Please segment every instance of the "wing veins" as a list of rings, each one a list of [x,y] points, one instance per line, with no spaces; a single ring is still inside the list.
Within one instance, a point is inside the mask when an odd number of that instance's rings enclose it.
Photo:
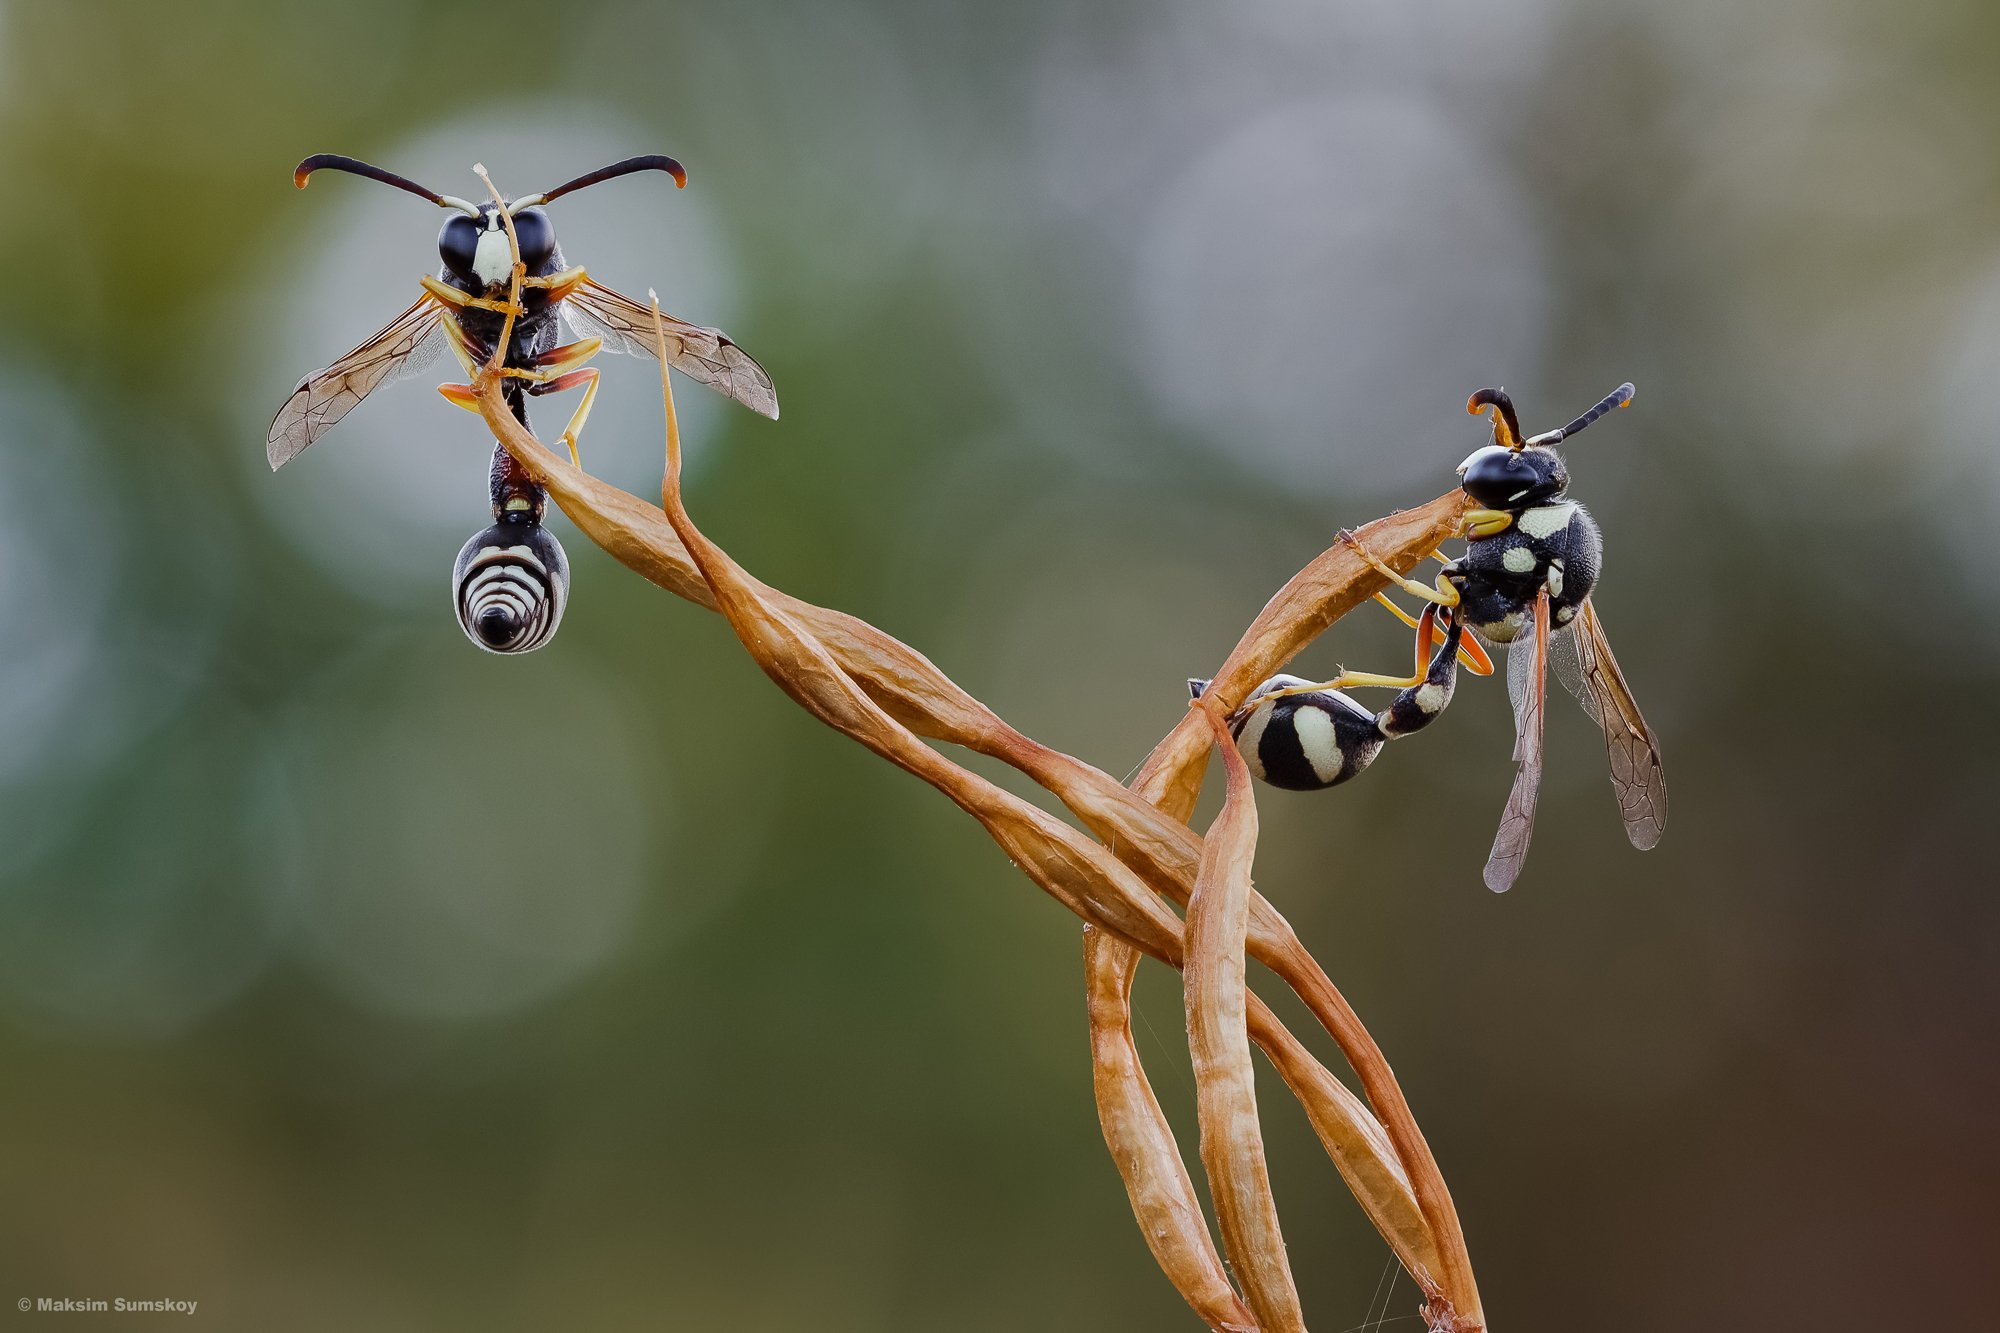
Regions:
[[[275,471],[327,432],[380,385],[402,373],[416,369],[428,359],[418,356],[427,346],[433,349],[445,312],[426,294],[379,332],[325,368],[301,379],[275,417],[267,434],[267,460]]]
[[[774,420],[779,411],[774,387],[763,368],[721,330],[695,325],[663,313],[669,362],[691,378]],[[608,350],[656,358],[652,308],[588,278],[564,300],[565,311],[581,331],[603,337]]]

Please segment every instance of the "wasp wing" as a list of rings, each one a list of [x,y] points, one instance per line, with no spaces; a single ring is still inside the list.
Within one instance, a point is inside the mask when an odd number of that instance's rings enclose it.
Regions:
[[[1547,590],[1537,596],[1527,642],[1517,638],[1508,649],[1508,683],[1515,710],[1516,740],[1514,755],[1518,768],[1484,872],[1484,883],[1496,893],[1511,889],[1524,864],[1534,823],[1542,771],[1543,741],[1550,621]]]
[[[390,380],[414,372],[431,363],[444,341],[435,337],[442,326],[445,310],[426,294],[373,337],[331,365],[302,379],[275,417],[267,436],[267,460],[275,471],[323,435],[374,390]]]
[[[1640,850],[1653,848],[1662,836],[1669,806],[1658,744],[1645,721],[1618,666],[1592,602],[1586,598],[1570,631],[1554,638],[1550,652],[1559,677],[1601,729],[1606,742],[1611,778],[1628,839]]]
[[[764,369],[719,329],[702,327],[662,314],[669,362],[691,378],[774,420],[779,414],[774,386]],[[625,296],[588,278],[563,300],[563,312],[579,335],[601,337],[609,351],[657,357],[652,306]]]

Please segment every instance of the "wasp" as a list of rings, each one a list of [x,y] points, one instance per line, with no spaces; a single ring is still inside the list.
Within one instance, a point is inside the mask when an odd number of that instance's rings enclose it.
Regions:
[[[1628,839],[1642,851],[1658,844],[1669,808],[1659,747],[1613,655],[1592,598],[1602,568],[1602,531],[1581,504],[1566,498],[1570,478],[1556,447],[1632,399],[1635,387],[1627,382],[1565,427],[1523,438],[1513,403],[1503,389],[1481,389],[1468,399],[1468,413],[1492,412],[1492,442],[1470,454],[1458,468],[1462,489],[1475,506],[1465,516],[1466,553],[1446,563],[1434,586],[1404,577],[1348,536],[1364,559],[1394,584],[1463,621],[1478,641],[1508,645],[1508,684],[1515,714],[1517,771],[1484,872],[1484,881],[1495,892],[1511,888],[1523,868],[1535,817],[1542,769],[1546,680],[1550,666],[1600,728],[1606,743],[1611,779]]]
[[[362,176],[413,194],[453,213],[439,232],[440,271],[420,279],[422,290],[412,305],[362,345],[300,381],[274,418],[267,436],[267,460],[277,470],[321,437],[379,386],[429,365],[440,347],[449,347],[471,380],[494,353],[510,316],[514,319],[503,354],[504,398],[516,418],[527,426],[526,398],[580,389],[582,395],[560,438],[573,460],[598,387],[599,371],[584,364],[604,350],[657,357],[652,306],[619,294],[566,262],[544,204],[594,184],[643,171],[664,171],[683,189],[687,172],[664,154],[629,158],[534,194],[502,203],[477,203],[433,191],[405,177],[346,156],[318,153],[295,168],[294,185],[303,190],[314,171],[333,170]],[[496,444],[489,480],[495,524],[462,549],[453,582],[458,618],[473,642],[496,652],[525,652],[549,640],[566,598],[567,565],[553,537],[540,528],[547,494]],[[779,415],[775,391],[766,371],[721,331],[664,316],[667,358],[674,368],[769,418]],[[473,388],[469,383],[440,385],[446,399],[477,413]],[[518,305],[511,295],[515,258],[506,228],[511,221],[523,270]]]

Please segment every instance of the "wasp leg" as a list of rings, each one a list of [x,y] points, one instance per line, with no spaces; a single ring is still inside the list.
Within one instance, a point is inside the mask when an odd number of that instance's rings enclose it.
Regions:
[[[470,384],[446,383],[438,386],[439,393],[448,401],[475,414],[479,414],[481,410],[478,402],[476,389]]]
[[[1449,643],[1451,651],[1444,654],[1447,672],[1459,646],[1460,635],[1455,626],[1439,639],[1434,638],[1438,608],[1434,605],[1426,607],[1420,618],[1406,621],[1416,631],[1414,672],[1408,677],[1342,671],[1333,679],[1322,682],[1289,686],[1258,696],[1257,705],[1292,695],[1340,690],[1350,687],[1375,687],[1408,689],[1425,684],[1431,672],[1436,669],[1435,659],[1427,668],[1427,657],[1434,642]]]
[[[576,342],[556,347],[533,358],[530,363],[534,368],[550,377],[558,376],[581,366],[592,358],[602,349],[603,339],[594,336],[581,339]]]
[[[1467,511],[1463,518],[1463,533],[1469,537],[1482,538],[1493,536],[1505,531],[1513,525],[1513,516],[1503,511],[1475,508]]]
[[[1461,595],[1442,571],[1434,588],[1404,576],[1374,554],[1351,532],[1344,531],[1340,534],[1340,540],[1357,552],[1368,565],[1395,585],[1416,596],[1440,606],[1451,607],[1458,605]]]
[[[568,448],[573,465],[581,467],[577,441],[594,401],[601,372],[594,368],[585,368],[538,382],[529,392],[537,394],[555,393],[582,386],[586,388],[581,401],[573,413],[560,438],[560,442]]]
[[[1475,641],[1462,641],[1458,653],[1458,662],[1475,675],[1483,677],[1490,676],[1494,670],[1494,665],[1489,655]],[[1406,612],[1384,593],[1376,593],[1372,599],[1385,608],[1407,627],[1415,629],[1420,622]],[[1435,644],[1443,640],[1443,631],[1433,630],[1431,643]],[[1433,553],[1439,559],[1445,558],[1439,553]]]
[[[419,278],[424,288],[433,298],[450,307],[483,309],[505,314],[510,313],[518,317],[525,314],[524,308],[512,302],[475,297],[450,286],[428,275]]]
[[[588,280],[585,267],[577,266],[557,273],[539,277],[527,276],[522,279],[523,286],[549,289],[552,300],[558,301],[568,296]]]

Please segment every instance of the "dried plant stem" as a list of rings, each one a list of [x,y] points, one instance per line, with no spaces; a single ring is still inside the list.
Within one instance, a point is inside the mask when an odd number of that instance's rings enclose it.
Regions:
[[[1304,1321],[1286,1254],[1269,1178],[1257,1108],[1246,1013],[1248,991],[1245,960],[1251,877],[1258,826],[1249,773],[1220,712],[1210,703],[1193,709],[1211,725],[1224,755],[1227,782],[1224,806],[1208,832],[1186,923],[1185,1008],[1197,1094],[1201,1157],[1208,1175],[1221,1233],[1246,1299],[1266,1333],[1304,1333]]]
[[[932,739],[951,741],[1010,763],[1054,791],[1122,860],[1131,861],[1153,887],[1184,904],[1190,894],[1201,841],[1183,823],[1145,798],[1160,776],[1190,810],[1199,786],[1172,765],[1177,727],[1129,791],[1101,771],[1034,742],[1011,728],[916,651],[858,618],[774,591],[739,570],[740,582],[818,642],[889,717]],[[482,376],[478,385],[481,412],[497,439],[590,539],[643,577],[697,605],[719,610],[718,600],[663,510],[577,469],[537,441],[503,406],[497,376]],[[1392,1130],[1401,1094],[1353,1012],[1274,907],[1253,899],[1249,951],[1301,995],[1362,1075],[1364,1090]],[[1460,499],[1456,493],[1365,527],[1362,536],[1397,567],[1411,568],[1456,525]],[[1324,593],[1317,605],[1291,584],[1258,620],[1271,620],[1273,607],[1302,608],[1307,621],[1337,617],[1380,587],[1379,576],[1358,561],[1342,585],[1322,568],[1351,554],[1335,547],[1293,582]],[[1370,1174],[1391,1192],[1385,1202],[1362,1201],[1419,1283],[1437,1290],[1443,1266],[1397,1224],[1395,1193],[1413,1176],[1404,1146],[1415,1121],[1407,1116],[1396,1152],[1403,1170]],[[1252,1007],[1253,1033],[1282,1070],[1314,1069],[1319,1077],[1286,1078],[1295,1090],[1339,1086],[1267,1010],[1263,1025]],[[1244,661],[1216,697],[1245,692],[1266,659],[1274,670],[1311,637],[1301,631],[1280,648],[1255,657],[1240,646],[1229,661]],[[1365,1115],[1348,1121],[1349,1136],[1366,1140],[1380,1129]],[[1369,1155],[1363,1146],[1335,1158],[1344,1165]],[[1333,1119],[1308,1107],[1323,1134]],[[1145,951],[1178,967],[1179,959],[1150,948]]]
[[[1292,986],[1341,1047],[1393,1145],[1435,1249],[1436,1267],[1420,1266],[1397,1245],[1396,1226],[1385,1210],[1370,1215],[1431,1299],[1434,1324],[1483,1329],[1484,1319],[1462,1230],[1446,1182],[1385,1057],[1353,1009],[1275,911],[1272,932],[1256,955]],[[1343,542],[1330,549],[1284,586],[1253,622],[1203,695],[1224,710],[1236,708],[1247,691],[1287,662],[1334,618],[1379,589],[1353,577],[1354,551]],[[1133,782],[1134,789],[1178,808],[1191,810],[1199,791],[1208,746],[1207,725],[1199,711],[1191,710],[1142,764]],[[1448,511],[1455,527],[1464,500],[1446,495],[1425,508]],[[1426,548],[1389,560],[1405,573],[1423,558]],[[1359,535],[1375,550],[1370,526]]]
[[[688,600],[723,612],[762,669],[809,712],[936,787],[978,820],[1032,880],[1103,933],[1103,953],[1092,966],[1093,1045],[1122,1022],[1130,1050],[1128,990],[1135,946],[1177,968],[1183,961],[1182,924],[1155,894],[1186,903],[1193,894],[1204,843],[1185,826],[1206,758],[1205,725],[1192,713],[1155,751],[1133,792],[1090,765],[1027,739],[962,690],[919,653],[855,617],[800,601],[755,581],[696,529],[679,500],[679,453],[663,327],[657,328],[670,444],[664,511],[586,475],[546,449],[506,410],[502,392],[505,338],[475,381],[479,407],[494,435],[593,541],[638,572]],[[1244,884],[1246,949],[1287,981],[1340,1043],[1383,1119],[1378,1123],[1257,999],[1238,988],[1243,1023],[1305,1106],[1317,1132],[1371,1218],[1433,1300],[1435,1327],[1482,1327],[1455,1216],[1422,1140],[1378,1049],[1280,914],[1250,892]],[[1143,1224],[1143,1205],[1172,1220],[1162,1267],[1213,1328],[1252,1327],[1213,1253],[1187,1175],[1134,1053],[1109,1090],[1125,1099],[1120,1117],[1105,1116],[1108,1143],[1116,1120],[1140,1147],[1126,1179]],[[1384,581],[1352,551],[1337,545],[1299,575],[1264,610],[1219,674],[1207,697],[1226,707]],[[1110,849],[946,760],[917,736],[958,743],[1009,762],[1057,795]],[[1371,548],[1404,571],[1456,528],[1461,501],[1455,493],[1362,530]],[[523,271],[516,261],[511,292],[518,306]]]
[[[1123,940],[1086,924],[1084,946],[1093,1066],[1093,1087],[1100,1121],[1110,1154],[1123,1179],[1142,1235],[1164,1273],[1206,1325],[1223,1333],[1253,1333],[1259,1326],[1236,1294],[1212,1242],[1173,1134],[1144,1073],[1132,1035],[1130,993],[1140,954]]]
[[[1186,781],[1187,763],[1173,767],[1178,726],[1139,775],[1137,795],[1098,770],[1022,736],[950,680],[921,654],[855,617],[773,591],[738,568],[737,583],[819,642],[828,658],[893,720],[933,739],[951,741],[1010,763],[1050,788],[1153,887],[1184,904],[1190,894],[1200,838],[1142,794],[1158,774],[1190,810],[1200,784]],[[1382,1125],[1359,1108],[1307,1107],[1324,1139],[1340,1125],[1351,1145],[1334,1158],[1344,1171],[1370,1157],[1369,1143],[1388,1127],[1397,1153],[1365,1174],[1381,1197],[1373,1200],[1350,1174],[1365,1207],[1421,1286],[1439,1291],[1445,1265],[1399,1221],[1398,1194],[1409,1188],[1430,1155],[1405,1148],[1423,1143],[1392,1076],[1352,1010],[1276,910],[1259,897],[1252,902],[1249,952],[1299,993],[1357,1069]],[[591,540],[637,573],[697,605],[720,610],[718,599],[663,510],[575,468],[537,441],[503,406],[497,376],[483,375],[477,387],[482,414],[499,441]],[[1410,568],[1455,525],[1460,499],[1454,494],[1364,528],[1364,539],[1399,568]],[[1251,1009],[1252,1032],[1297,1093],[1321,1097],[1338,1084],[1259,1002]],[[1314,619],[1340,614],[1379,588],[1379,575],[1359,564],[1316,608],[1308,599],[1282,594],[1271,606],[1305,607]],[[1238,648],[1228,689],[1240,696],[1263,659]],[[1130,924],[1121,929],[1068,893],[1056,893],[1071,909],[1129,939]],[[1178,967],[1179,955],[1156,938],[1145,951]],[[1300,632],[1297,645],[1265,653],[1278,666],[1310,636]],[[1335,547],[1314,564],[1337,562],[1346,553]],[[909,749],[920,777],[929,761]],[[1452,1301],[1461,1313],[1479,1308]]]

